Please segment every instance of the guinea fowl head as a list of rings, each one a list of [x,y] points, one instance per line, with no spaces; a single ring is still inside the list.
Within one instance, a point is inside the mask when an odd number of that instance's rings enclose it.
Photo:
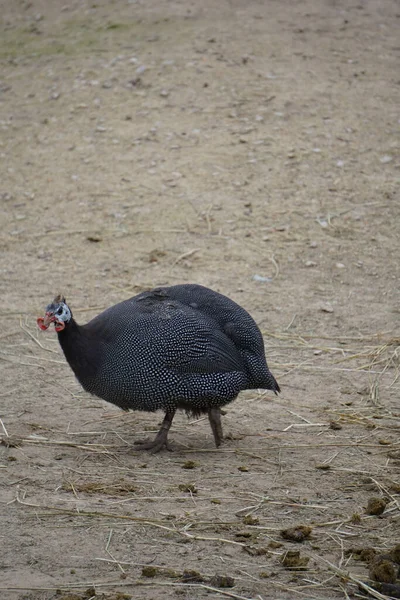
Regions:
[[[46,307],[45,316],[37,318],[37,323],[40,329],[45,330],[49,327],[50,324],[54,322],[56,331],[61,332],[72,319],[72,314],[63,296],[59,295],[53,300],[53,302]]]

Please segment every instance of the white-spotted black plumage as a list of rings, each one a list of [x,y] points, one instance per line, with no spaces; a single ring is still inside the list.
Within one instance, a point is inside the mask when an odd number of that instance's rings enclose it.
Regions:
[[[241,390],[261,388],[279,392],[279,386],[267,367],[262,336],[254,320],[243,308],[225,296],[199,285],[178,285],[145,292],[109,308],[85,325],[78,325],[72,317],[57,329],[57,312],[66,301],[59,296],[46,309],[46,324],[55,321],[61,346],[67,360],[84,389],[93,394],[126,410],[154,411],[160,409],[166,412],[163,425],[155,441],[142,446],[156,450],[167,445],[167,434],[175,412],[179,408],[193,414],[208,413],[217,447],[221,440],[220,407],[235,399]]]

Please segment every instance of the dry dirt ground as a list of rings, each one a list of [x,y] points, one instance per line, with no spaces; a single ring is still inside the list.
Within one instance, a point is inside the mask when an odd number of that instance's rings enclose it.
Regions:
[[[1,210],[0,458],[1,504],[0,596],[5,600],[159,599],[163,598],[327,599],[364,597],[357,581],[371,583],[364,547],[387,553],[400,538],[399,347],[399,105],[399,5],[392,0],[255,1],[125,0],[2,0],[0,48]],[[175,451],[153,455],[134,451],[134,441],[157,429],[162,414],[126,413],[82,392],[59,350],[55,332],[39,333],[35,320],[58,291],[65,293],[78,321],[85,322],[103,308],[153,286],[195,281],[227,294],[249,310],[263,330],[270,367],[283,388],[280,396],[247,391],[229,406],[223,420],[226,442],[216,451],[207,420],[189,421],[183,414],[176,417],[170,435]],[[283,538],[282,529],[301,525],[312,528],[302,543]],[[367,505],[374,498],[383,499],[381,515],[368,514]]]

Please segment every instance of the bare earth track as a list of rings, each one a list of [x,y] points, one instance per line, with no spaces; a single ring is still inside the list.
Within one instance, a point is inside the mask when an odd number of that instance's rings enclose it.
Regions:
[[[0,289],[0,481],[0,597],[7,600],[85,600],[238,598],[243,600],[363,598],[357,580],[371,585],[367,564],[355,549],[390,550],[400,540],[399,275],[399,58],[400,6],[393,0],[282,1],[98,0],[1,0],[0,67]],[[228,440],[216,451],[206,418],[190,423],[183,414],[176,417],[170,435],[175,451],[153,455],[133,452],[134,441],[157,429],[161,414],[124,413],[82,392],[61,355],[55,333],[40,334],[34,320],[57,292],[63,292],[81,323],[110,305],[146,288],[193,281],[225,293],[246,307],[259,323],[265,338],[269,363],[283,390],[278,399],[264,393],[243,393],[228,409],[223,424]],[[283,538],[281,530],[300,525],[312,528],[302,543]],[[367,515],[366,506],[372,498],[385,500],[382,515]],[[292,569],[287,551],[301,551]]]

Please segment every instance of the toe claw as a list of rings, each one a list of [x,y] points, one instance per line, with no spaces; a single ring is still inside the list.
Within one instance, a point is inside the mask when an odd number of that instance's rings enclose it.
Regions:
[[[140,451],[144,450],[149,451],[152,455],[160,451],[164,448],[169,451],[173,451],[168,441],[169,440],[157,439],[157,437],[153,440],[139,440],[134,442],[135,447],[134,450],[136,451]]]

